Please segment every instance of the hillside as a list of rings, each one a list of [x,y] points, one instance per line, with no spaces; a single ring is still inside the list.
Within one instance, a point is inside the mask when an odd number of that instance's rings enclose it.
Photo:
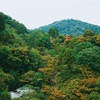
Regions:
[[[96,34],[93,32],[89,30],[85,31],[82,36],[76,36],[70,37],[70,39],[65,41],[65,35],[61,34],[56,34],[54,37],[54,33],[57,33],[57,30],[53,30],[50,32],[45,33],[45,32],[39,30],[37,31],[33,31],[29,34],[25,33],[27,32],[27,28],[22,24],[14,20],[10,17],[0,13],[0,100],[28,100],[41,100],[100,100],[100,34]],[[12,91],[17,94],[22,93],[16,90],[27,88],[33,90],[27,93],[23,92],[24,94],[19,97],[13,98],[14,97],[10,94]]]
[[[15,29],[17,34],[23,34],[28,33],[27,28],[26,28],[24,24],[23,26],[23,24],[19,22],[7,15],[1,12],[0,13],[1,14],[2,14],[4,18],[5,26],[9,26],[9,28],[11,28]]]
[[[46,32],[48,32],[49,28],[53,27],[58,29],[59,33],[64,34],[69,34],[75,36],[83,35],[84,31],[89,30],[91,30],[95,32],[96,33],[100,33],[100,26],[95,25],[84,22],[77,20],[71,19],[67,19],[69,20],[65,20],[57,21],[51,24],[44,26],[43,26],[39,28],[37,28]]]

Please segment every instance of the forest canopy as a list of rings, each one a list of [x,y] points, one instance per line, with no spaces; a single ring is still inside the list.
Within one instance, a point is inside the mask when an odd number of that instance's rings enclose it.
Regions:
[[[88,30],[84,31],[81,35],[77,33],[78,29],[78,25],[75,34],[80,35],[78,36],[73,36],[73,34],[74,30],[67,41],[65,38],[66,31],[64,34],[59,33],[62,31],[60,31],[54,27],[50,28],[47,32],[40,30],[29,30],[22,24],[8,16],[2,13],[0,13],[0,100],[12,100],[11,96],[8,91],[14,91],[18,88],[22,87],[27,86],[34,90],[35,91],[30,93],[24,94],[18,98],[13,98],[13,100],[27,100],[27,96],[30,100],[100,100],[100,35],[100,31],[99,31],[98,35],[94,30]],[[73,26],[73,21],[69,20],[70,24],[69,27],[72,23]],[[98,26],[98,30],[100,30],[100,29]],[[71,33],[71,29],[69,28],[69,29]],[[58,23],[57,21],[55,24]],[[74,25],[77,25],[77,21],[76,24]],[[80,27],[84,28],[83,26]]]

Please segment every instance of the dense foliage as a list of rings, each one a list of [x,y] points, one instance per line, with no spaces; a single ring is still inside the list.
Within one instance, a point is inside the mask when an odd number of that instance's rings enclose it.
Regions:
[[[3,13],[0,13],[0,32],[4,30],[5,28],[4,17]]]
[[[40,31],[41,30],[26,32],[27,29],[21,24],[17,22],[11,18],[5,15],[0,14],[0,19],[3,23],[5,27],[0,27],[2,31],[0,31],[0,100],[11,100],[11,95],[10,97],[9,91],[13,91],[20,87],[27,86],[34,90],[34,91],[27,94],[23,94],[20,98],[15,98],[12,100],[28,100],[41,100],[99,100],[100,98],[100,34],[96,34],[93,30],[88,30],[83,33],[81,33],[85,35],[76,37],[72,36],[71,35],[70,40],[66,41],[64,41],[65,39],[65,35],[63,34],[58,33],[58,30],[54,28],[50,28],[48,32]],[[11,20],[11,23],[6,22],[7,20]]]

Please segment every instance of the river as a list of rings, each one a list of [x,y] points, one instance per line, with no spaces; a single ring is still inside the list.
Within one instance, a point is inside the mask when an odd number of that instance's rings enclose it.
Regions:
[[[24,93],[34,92],[34,90],[27,87],[23,87],[16,89],[16,92],[12,91],[10,91],[11,96],[12,100],[13,98],[17,98],[21,97]]]

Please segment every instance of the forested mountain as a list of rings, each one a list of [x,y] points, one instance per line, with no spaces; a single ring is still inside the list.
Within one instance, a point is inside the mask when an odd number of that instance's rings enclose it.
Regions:
[[[80,21],[81,20],[67,19],[69,20],[65,20],[57,21],[51,24],[44,26],[43,26],[39,28],[37,28],[46,32],[48,32],[49,28],[53,27],[58,29],[59,33],[64,34],[69,34],[75,36],[83,35],[83,33],[87,30],[91,30],[95,32],[96,33],[100,33],[100,26],[95,25]]]
[[[2,13],[0,13],[0,100],[100,100],[100,34],[96,34],[93,30],[87,30],[81,34],[84,34],[81,36],[72,36],[67,40],[65,40],[65,36],[64,34],[60,34],[56,28],[50,28],[46,33],[43,31],[38,30],[32,31],[28,35],[27,28],[23,25],[9,17]],[[18,98],[11,98],[9,91],[15,91],[16,93],[16,89],[22,87],[28,87],[32,89],[34,91],[25,93]],[[19,93],[18,91],[17,94]]]

